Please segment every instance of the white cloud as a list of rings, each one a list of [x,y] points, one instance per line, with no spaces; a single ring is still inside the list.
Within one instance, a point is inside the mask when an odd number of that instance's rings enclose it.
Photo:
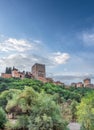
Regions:
[[[25,51],[34,49],[34,44],[29,42],[30,41],[28,41],[21,39],[19,40],[14,38],[10,38],[6,40],[5,40],[0,43],[0,50],[4,52],[9,52],[13,51],[20,52],[24,52]]]
[[[70,55],[67,53],[55,52],[57,53],[53,53],[53,56],[50,58],[57,64],[64,64],[70,59]]]
[[[25,70],[29,70],[29,71],[31,70],[31,66],[35,63],[39,63],[44,64],[47,66],[55,66],[62,63],[63,64],[67,62],[65,61],[67,61],[69,57],[66,55],[62,53],[60,53],[59,55],[60,57],[60,54],[62,54],[61,56],[62,57],[56,58],[59,60],[54,59],[57,57],[56,56],[58,57],[57,55],[55,52],[55,56],[54,58],[53,60],[48,57],[41,56],[36,54],[19,53],[15,54],[11,54],[7,56],[1,58],[0,61],[0,67],[6,68],[4,67],[8,66],[12,66],[10,67],[14,66],[18,68],[18,69]]]
[[[85,31],[82,35],[82,39],[85,44],[88,45],[94,45],[94,33],[86,33]]]
[[[0,51],[1,49],[0,55],[1,53],[0,58],[0,66],[2,69],[1,71],[0,69],[0,73],[2,71],[3,72],[6,66],[8,67],[12,67],[14,66],[21,70],[29,70],[29,71],[31,70],[31,66],[35,63],[39,63],[44,64],[47,66],[52,67],[57,67],[57,65],[64,64],[69,60],[70,56],[68,53],[56,52],[50,53],[50,48],[49,48],[42,42],[38,40],[35,40],[29,41],[25,39],[8,38],[5,37],[5,38],[0,41]]]
[[[0,67],[2,67],[4,71],[4,68],[7,66],[13,67],[14,66],[21,70],[29,70],[30,71],[31,70],[31,66],[35,63],[41,63],[47,65],[51,65],[52,63],[49,59],[38,55],[32,54],[18,53],[20,54],[12,54],[8,56],[4,57],[3,56],[0,60]]]
[[[42,42],[39,40],[33,40],[34,42],[40,44]]]

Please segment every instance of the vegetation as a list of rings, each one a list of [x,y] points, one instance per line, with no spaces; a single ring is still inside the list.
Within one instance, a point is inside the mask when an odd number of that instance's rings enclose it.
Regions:
[[[41,81],[25,78],[27,79],[20,80],[19,78],[17,79],[18,78],[14,79],[15,78],[6,79],[0,78],[0,92],[3,92],[4,90],[15,89],[23,90],[25,86],[27,86],[32,87],[35,91],[40,92],[43,90],[47,93],[49,94],[53,94],[51,95],[58,93],[60,98],[61,98],[62,101],[62,97],[66,100],[70,99],[73,100],[73,99],[77,101],[78,102],[80,102],[81,98],[86,95],[87,92],[91,92],[93,90],[90,88],[79,88],[71,87],[68,89],[63,86],[53,85],[55,84],[49,83],[42,83]]]
[[[77,104],[78,104],[74,99],[71,104],[70,110],[71,108],[72,119],[71,117],[72,121],[76,121],[77,117],[76,113],[77,111]]]
[[[6,118],[6,114],[4,110],[1,108],[0,109],[0,128],[3,129],[7,120]]]
[[[82,126],[81,130],[94,130],[94,92],[90,93],[86,96],[87,97],[82,98],[81,103],[78,105],[77,110],[78,110],[77,113],[78,117],[78,121],[82,124]]]
[[[63,119],[60,107],[59,106],[54,100],[54,96],[49,95],[47,94],[43,91],[40,93],[35,92],[32,88],[28,87],[25,87],[22,92],[18,94],[20,95],[15,94],[8,102],[6,106],[6,110],[8,113],[12,113],[14,119],[17,118],[16,123],[17,124],[16,126],[21,129],[37,130],[37,129],[42,130],[63,130],[67,130],[67,122]],[[17,117],[18,115],[18,119]]]
[[[12,72],[12,68],[10,67],[6,67],[5,73],[7,74],[11,74]]]
[[[27,78],[22,80],[15,78],[17,79],[10,78],[12,79],[6,79],[0,78],[0,106],[3,108],[0,108],[0,113],[3,114],[0,119],[1,120],[0,125],[0,129],[4,128],[4,127],[8,130],[22,130],[20,129],[27,130],[67,130],[67,124],[72,121],[77,121],[81,122],[82,126],[82,130],[94,130],[94,124],[93,126],[94,118],[94,102],[93,104],[94,98],[94,90],[89,88],[77,88],[73,87],[67,88],[65,86],[61,86],[55,85],[51,83],[42,83],[41,81],[30,79]],[[8,117],[7,121],[6,119],[6,114]]]

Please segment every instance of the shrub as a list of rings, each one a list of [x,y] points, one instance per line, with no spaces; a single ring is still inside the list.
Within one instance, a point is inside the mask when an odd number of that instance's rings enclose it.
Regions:
[[[4,110],[1,108],[0,109],[0,128],[3,129],[7,120],[6,118],[6,114]]]
[[[82,98],[81,102],[77,108],[78,111],[77,112],[79,122],[82,124],[81,130],[94,130],[94,92],[89,94],[85,97],[83,98]]]

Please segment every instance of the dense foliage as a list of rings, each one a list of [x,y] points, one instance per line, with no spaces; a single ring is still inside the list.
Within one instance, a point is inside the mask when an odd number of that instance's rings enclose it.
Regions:
[[[29,86],[33,88],[35,91],[40,92],[43,90],[47,93],[49,94],[53,94],[51,95],[58,93],[60,98],[61,98],[62,101],[62,97],[66,100],[70,99],[73,100],[73,99],[77,101],[78,102],[80,102],[81,98],[86,95],[87,92],[91,92],[93,90],[90,88],[74,88],[76,87],[65,88],[65,86],[61,86],[55,85],[51,83],[42,83],[41,81],[30,79],[25,79],[21,80],[16,78],[17,79],[10,78],[12,79],[6,79],[0,78],[0,92],[3,92],[4,90],[15,89],[23,90],[25,86]]]
[[[77,113],[79,122],[83,125],[82,126],[81,130],[94,130],[94,92],[91,93],[86,96],[87,97],[82,98],[81,103],[78,105],[77,110],[78,110]]]
[[[39,93],[35,91],[31,88],[30,87],[26,87],[21,91],[19,92],[19,96],[15,91],[10,100],[8,100],[8,102],[6,106],[6,110],[8,113],[12,113],[14,115],[13,118],[15,119],[16,116],[16,124],[15,122],[16,127],[22,129],[22,128],[32,130],[38,130],[36,129],[43,130],[67,130],[67,123],[63,118],[63,114],[62,116],[61,110],[58,104],[54,101],[55,95],[51,96],[53,95],[46,94],[43,90],[41,93]],[[6,126],[7,128],[7,125]],[[11,125],[10,126],[11,128]]]
[[[3,115],[12,116],[10,120],[10,117],[6,123],[6,118],[2,120],[4,120],[2,127],[0,125],[0,129],[4,127],[5,126],[7,130],[22,130],[20,129],[29,130],[68,130],[67,126],[68,122],[75,121],[79,120],[82,124],[82,130],[92,130],[94,129],[94,125],[91,125],[94,120],[94,112],[93,114],[94,105],[93,100],[94,102],[94,95],[91,94],[94,90],[90,88],[76,88],[71,86],[70,88],[66,88],[65,86],[55,85],[51,83],[42,83],[41,81],[30,79],[27,78],[22,80],[20,79],[15,78],[7,79],[0,78],[0,106],[2,107],[0,110]],[[87,122],[89,122],[89,127],[91,127],[87,129],[86,126]],[[90,107],[87,106],[90,105]],[[90,93],[89,95],[87,94]],[[81,114],[82,111],[82,116]],[[84,112],[84,117],[83,115]]]
[[[0,107],[0,128],[4,128],[5,124],[7,120],[6,118],[6,114],[4,110]]]

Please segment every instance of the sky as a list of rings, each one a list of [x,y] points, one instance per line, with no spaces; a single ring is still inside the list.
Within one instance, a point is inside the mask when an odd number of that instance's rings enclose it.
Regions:
[[[31,66],[35,63],[40,63],[46,65],[46,75],[55,79],[55,80],[59,80],[67,84],[72,82],[76,82],[83,81],[84,78],[91,78],[93,84],[94,82],[94,0],[0,0],[0,73],[5,72],[5,66],[10,67],[14,66],[20,70],[31,71]]]

